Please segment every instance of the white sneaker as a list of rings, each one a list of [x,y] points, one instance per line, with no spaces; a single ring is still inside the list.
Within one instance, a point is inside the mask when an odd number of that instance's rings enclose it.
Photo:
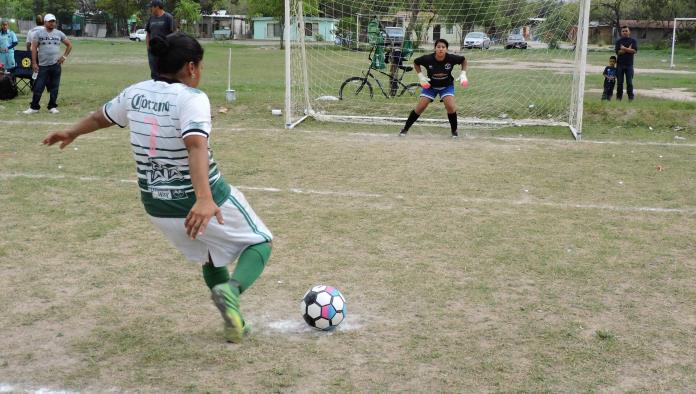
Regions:
[[[56,114],[60,112],[57,108],[54,107],[54,108],[49,109],[48,112],[52,114]]]
[[[34,114],[39,112],[39,110],[35,110],[35,109],[30,108],[28,109],[24,111],[23,110],[23,114],[28,114],[26,115]]]

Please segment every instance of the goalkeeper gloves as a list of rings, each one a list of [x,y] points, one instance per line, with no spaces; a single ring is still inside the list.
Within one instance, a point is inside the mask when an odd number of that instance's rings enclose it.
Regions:
[[[462,71],[458,79],[461,87],[464,88],[468,87],[468,81],[466,73],[466,71]]]
[[[430,88],[430,79],[423,74],[423,72],[421,72],[417,74],[422,88],[426,89]]]

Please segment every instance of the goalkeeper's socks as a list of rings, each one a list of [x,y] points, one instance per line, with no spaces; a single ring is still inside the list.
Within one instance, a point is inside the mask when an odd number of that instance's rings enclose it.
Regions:
[[[457,121],[457,113],[455,112],[453,113],[449,113],[447,114],[449,122],[451,127],[451,131],[453,136],[458,136],[457,130],[458,126]]]
[[[254,245],[248,247],[242,252],[230,280],[237,281],[240,294],[250,287],[261,274],[263,271],[271,253],[271,245],[267,242]]]
[[[415,110],[412,110],[407,120],[403,130],[408,131],[410,128],[416,121],[419,117],[420,115],[415,112]]]
[[[211,289],[215,286],[219,284],[225,283],[229,281],[229,274],[228,270],[226,266],[220,267],[215,267],[212,262],[209,261],[202,266],[203,275],[206,285]]]

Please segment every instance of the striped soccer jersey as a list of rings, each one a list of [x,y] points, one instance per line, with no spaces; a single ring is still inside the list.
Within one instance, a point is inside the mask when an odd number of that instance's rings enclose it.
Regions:
[[[141,193],[141,199],[148,214],[156,217],[185,218],[195,201],[195,195],[189,172],[189,156],[183,140],[189,136],[198,135],[208,138],[211,131],[210,103],[206,94],[199,90],[174,81],[148,80],[130,86],[122,91],[119,95],[103,106],[103,113],[110,120],[121,127],[130,126],[130,141],[137,168],[138,183]],[[225,202],[230,194],[230,187],[224,180],[213,158],[212,151],[208,147],[209,167],[209,181],[214,201],[219,205]]]

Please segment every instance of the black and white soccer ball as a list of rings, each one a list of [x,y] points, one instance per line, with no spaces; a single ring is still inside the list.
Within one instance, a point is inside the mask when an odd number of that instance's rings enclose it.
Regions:
[[[301,311],[303,318],[307,324],[314,328],[325,331],[334,329],[337,326],[345,319],[346,305],[345,299],[339,290],[334,287],[323,285],[318,285],[313,287],[305,293],[301,302]]]

